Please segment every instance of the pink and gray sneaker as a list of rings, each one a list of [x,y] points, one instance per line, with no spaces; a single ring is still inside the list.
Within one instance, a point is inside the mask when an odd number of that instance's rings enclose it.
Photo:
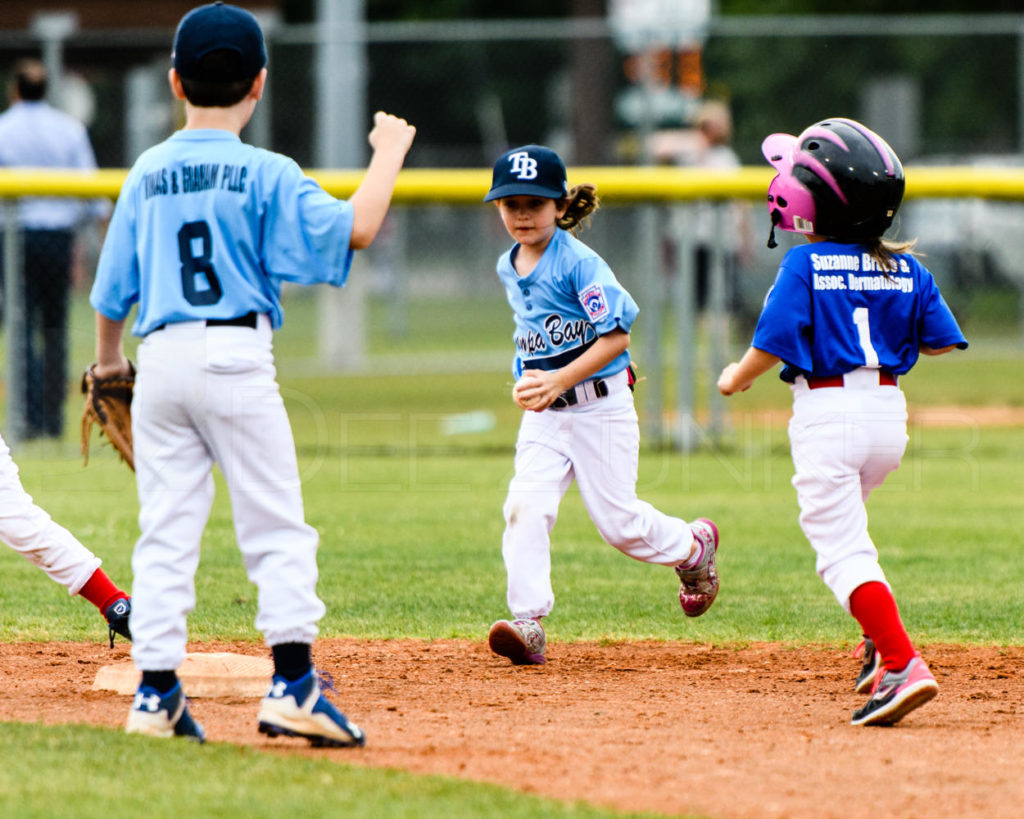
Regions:
[[[719,537],[717,526],[710,519],[700,518],[690,524],[694,539],[703,549],[703,555],[695,566],[676,566],[675,571],[681,582],[679,596],[680,604],[686,616],[693,617],[700,616],[708,610],[714,601],[719,590],[719,579],[717,571],[716,559]]]
[[[853,713],[852,725],[892,725],[917,708],[934,698],[938,692],[938,685],[923,659],[917,654],[902,671],[894,672],[882,666],[876,675],[869,700],[864,706]]]
[[[512,620],[499,620],[491,626],[489,634],[489,646],[494,653],[507,658],[516,665],[546,664],[545,650],[546,646],[546,635],[539,621],[532,619],[518,619]]]

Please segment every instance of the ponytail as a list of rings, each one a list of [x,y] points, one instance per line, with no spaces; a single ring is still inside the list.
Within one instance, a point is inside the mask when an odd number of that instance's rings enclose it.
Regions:
[[[868,253],[876,262],[883,271],[895,271],[895,255],[907,253],[912,253],[917,241],[916,239],[898,242],[877,237],[863,241]]]

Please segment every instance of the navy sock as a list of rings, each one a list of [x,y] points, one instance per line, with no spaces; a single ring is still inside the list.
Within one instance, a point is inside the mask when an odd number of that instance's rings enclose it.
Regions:
[[[141,685],[153,688],[161,694],[165,694],[173,689],[178,683],[178,679],[175,671],[142,671]]]
[[[274,665],[275,674],[281,676],[290,681],[298,680],[310,672],[312,668],[311,645],[304,643],[283,643],[271,647]]]

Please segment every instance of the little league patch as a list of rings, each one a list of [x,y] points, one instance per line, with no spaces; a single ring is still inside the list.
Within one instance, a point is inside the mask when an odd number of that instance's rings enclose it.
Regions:
[[[591,321],[597,320],[604,316],[608,313],[608,304],[605,298],[603,287],[599,284],[592,284],[580,293],[579,299],[587,314]]]

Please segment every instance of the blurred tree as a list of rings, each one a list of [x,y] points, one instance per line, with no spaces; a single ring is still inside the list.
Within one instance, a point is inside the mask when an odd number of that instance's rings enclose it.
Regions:
[[[866,87],[878,79],[909,77],[920,97],[920,153],[1014,152],[1018,147],[1017,37],[1012,30],[1005,36],[964,36],[952,26],[948,37],[842,36],[710,37],[702,55],[708,95],[729,100],[735,119],[735,147],[745,164],[760,164],[760,139],[774,131],[793,131],[829,115],[864,116]],[[419,149],[409,161],[426,165],[487,165],[499,148],[571,132],[574,163],[614,162],[613,101],[625,82],[614,48],[606,41],[582,40],[569,44],[553,41],[454,41],[378,43],[369,48],[370,105],[400,112],[420,127]],[[365,0],[370,22],[490,19],[531,19],[605,16],[608,0],[519,0],[513,5],[490,0]],[[720,16],[826,15],[830,16],[959,13],[1020,13],[1020,0],[859,0],[854,4],[837,4],[832,0],[711,0]],[[282,0],[285,22],[310,22],[314,17],[318,0]],[[278,130],[305,127],[299,110],[278,118]],[[308,104],[303,95],[276,95],[282,111]],[[301,142],[304,134],[295,132],[291,140]]]
[[[735,147],[745,165],[761,163],[760,142],[766,134],[776,131],[796,133],[809,123],[831,116],[863,117],[866,89],[871,80],[904,76],[916,84],[921,102],[920,154],[996,152],[1014,152],[1017,148],[1017,132],[1016,37],[966,36],[952,32],[949,37],[796,37],[712,38],[706,46],[705,59],[710,94],[731,100],[736,126]]]
[[[1021,9],[1020,0],[858,0],[853,4],[838,4],[831,0],[717,0],[716,8],[718,13],[724,15],[822,14],[841,15],[970,13],[1019,13]]]
[[[515,144],[550,140],[569,129],[575,148],[573,161],[610,162],[611,129],[610,90],[615,74],[610,44],[592,40],[568,44],[550,40],[524,41],[385,43],[370,46],[370,98],[375,106],[397,111],[420,126],[419,150],[409,160],[416,163],[438,165],[490,164],[495,154]],[[469,19],[531,19],[605,15],[605,0],[522,0],[513,7],[482,0],[367,0],[367,11],[370,21]],[[568,109],[558,91],[569,83]]]

